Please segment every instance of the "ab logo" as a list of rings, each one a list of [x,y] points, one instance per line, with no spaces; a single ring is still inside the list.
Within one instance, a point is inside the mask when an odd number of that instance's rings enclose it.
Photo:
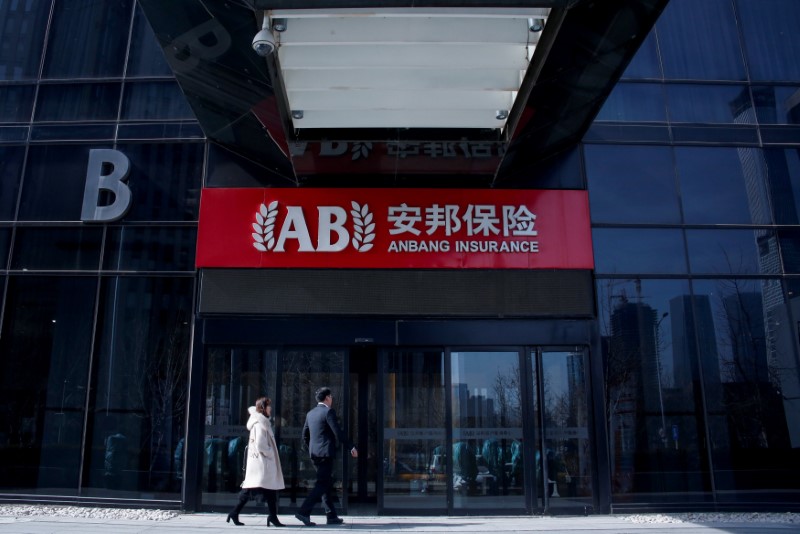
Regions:
[[[316,242],[312,241],[309,228],[301,206],[286,206],[282,221],[278,225],[280,212],[284,211],[276,200],[268,204],[261,204],[255,215],[255,221],[252,225],[253,246],[263,252],[284,252],[287,241],[296,241],[298,252],[340,252],[351,246],[359,252],[366,252],[373,248],[373,242],[375,238],[375,225],[368,204],[361,205],[355,201],[351,201],[352,233],[347,229],[348,215],[346,208],[338,206],[317,206],[317,229]]]

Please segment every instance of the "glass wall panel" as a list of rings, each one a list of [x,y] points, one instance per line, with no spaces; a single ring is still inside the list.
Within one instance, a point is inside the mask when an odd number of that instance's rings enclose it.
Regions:
[[[44,66],[43,78],[69,78],[120,77],[123,72],[133,6],[133,0],[116,0],[110,1],[91,0],[78,2],[55,2],[54,10]]]
[[[542,388],[544,403],[544,440],[547,481],[546,491],[550,508],[583,507],[592,506],[592,459],[589,420],[588,388],[585,350],[565,351],[548,351],[542,351]]]
[[[595,121],[646,122],[667,122],[666,103],[664,93],[664,86],[660,84],[630,83],[618,83],[614,88],[597,116]]]
[[[706,0],[700,3],[693,0],[671,0],[656,23],[665,77],[671,79],[734,80],[745,80],[745,73],[737,26],[732,5],[730,0]]]
[[[638,273],[661,274],[679,274],[687,272],[686,256],[682,230],[676,229],[652,229],[630,228],[615,229],[607,228],[596,228],[592,231],[596,273],[610,274]]]
[[[0,221],[13,221],[15,217],[23,163],[25,155],[25,147],[17,146],[0,146],[0,178]]]
[[[29,148],[25,179],[23,184],[19,215],[19,220],[60,221],[79,221],[84,191],[89,152],[93,148],[111,148],[103,145],[54,145],[52,146],[34,146]]]
[[[707,353],[708,348],[701,339],[698,346],[695,341],[696,332],[705,332],[711,318],[710,310],[698,310],[696,319],[692,309],[688,283],[684,280],[597,280],[598,304],[605,376],[605,399],[610,458],[612,501],[617,503],[632,502],[705,501],[711,497],[703,423],[701,412],[698,355]]]
[[[800,35],[796,30],[800,25],[800,5],[793,0],[736,0],[735,2],[741,23],[744,43],[751,79],[769,81],[800,81],[800,64],[796,59],[800,53]]]
[[[126,83],[121,116],[122,120],[187,119],[196,119],[190,107],[186,98],[175,81],[158,82],[146,82]]]
[[[108,270],[163,271],[194,271],[194,266],[197,232],[196,228],[142,226],[144,227],[126,226],[122,227],[109,227],[105,247],[103,269]]]
[[[763,124],[800,124],[800,87],[772,86],[752,86],[753,97],[756,107],[758,121]]]
[[[156,144],[130,144],[118,145],[118,149],[129,158],[131,167],[128,183],[132,192],[131,209],[125,219],[129,221],[196,221],[198,216],[204,149],[203,143],[158,143]]]
[[[680,210],[677,191],[672,150],[668,147],[586,145],[584,149],[592,223],[651,223],[674,224],[680,223]]]
[[[756,148],[690,147],[674,147],[685,221],[689,224],[697,223],[718,224],[769,224],[771,219],[762,152]]]
[[[15,85],[11,86],[0,86],[0,123],[30,122],[35,90],[35,86],[31,85]]]
[[[18,270],[99,270],[100,251],[103,232],[102,228],[85,228],[79,227],[69,228],[17,227],[14,250],[10,268]]]
[[[387,354],[384,381],[383,477],[384,509],[430,510],[447,510],[446,439],[445,387],[443,374],[444,356],[442,352],[420,352],[391,352]]]
[[[88,373],[92,342],[93,314],[97,280],[89,277],[56,277],[10,276],[0,342],[0,405],[3,409],[0,413],[0,492],[33,494],[76,495],[78,490]]]
[[[37,101],[35,121],[67,121],[90,120],[116,120],[118,114],[121,85],[117,83],[92,83],[90,84],[75,84],[41,85]]]
[[[691,273],[698,274],[734,275],[741,274],[780,274],[780,260],[777,239],[773,230],[686,230],[686,235]]]
[[[623,75],[622,79],[659,79],[663,78],[657,45],[656,34],[655,29],[650,32],[629,64]]]
[[[51,0],[34,1],[8,1],[0,3],[0,42],[6,44],[0,48],[0,80],[14,80],[33,79],[38,76],[47,23],[51,7]]]
[[[268,396],[272,402],[272,413],[273,431],[277,432],[277,423],[281,418],[281,407],[278,402],[277,379],[278,351],[266,349],[241,349],[210,347],[207,353],[205,436],[203,445],[202,500],[205,505],[217,505],[221,508],[232,506],[236,499],[244,476],[245,458],[245,449],[249,435],[245,425],[249,417],[248,408],[255,405],[255,400],[262,396]],[[290,462],[282,449],[280,455],[283,462]],[[246,507],[245,512],[255,511],[254,506]]]
[[[134,22],[129,54],[126,77],[151,76],[167,76],[172,77],[172,72],[167,63],[162,50],[149,23],[148,23],[140,6],[137,1],[134,16]]]
[[[522,510],[526,507],[523,477],[525,461],[522,448],[523,425],[522,420],[522,396],[519,352],[508,352],[452,352],[451,358],[453,441],[452,448],[453,488],[453,509],[474,513],[478,510]]]
[[[794,229],[782,229],[777,232],[780,245],[780,254],[783,267],[783,271],[787,274],[800,274],[800,230]]]
[[[671,122],[755,124],[756,119],[748,87],[737,85],[666,84],[669,116]]]
[[[97,353],[93,367],[93,388],[90,400],[83,480],[83,495],[177,500],[180,496],[184,429],[188,397],[187,376],[191,338],[193,278],[111,277],[102,280],[98,324]]]
[[[763,151],[768,177],[775,222],[779,224],[800,225],[800,151],[796,149],[764,149]]]
[[[789,491],[797,494],[800,489],[800,428],[797,424],[800,412],[797,400],[798,374],[796,315],[797,305],[785,302],[780,280],[754,280],[724,279],[694,282],[694,304],[698,318],[698,343],[706,349],[702,351],[702,369],[716,488],[721,500],[753,500],[755,492],[766,490]]]
[[[4,270],[7,268],[9,247],[11,242],[12,228],[0,228],[0,270]],[[1,299],[0,302],[4,302]],[[2,296],[1,292],[0,296]]]
[[[302,432],[307,412],[317,404],[314,396],[317,389],[323,386],[331,387],[333,398],[333,408],[337,410],[337,416],[344,431],[349,432],[342,418],[345,412],[344,367],[346,350],[302,350],[290,349],[282,351],[280,358],[281,373],[279,385],[281,396],[279,443],[282,467],[286,488],[279,493],[280,501],[299,507],[316,481],[316,472],[302,440]],[[334,466],[334,486],[335,498],[343,501],[342,483],[344,468],[341,461],[335,461]],[[322,512],[319,504],[315,509],[315,513]],[[350,440],[355,437],[349,434]]]

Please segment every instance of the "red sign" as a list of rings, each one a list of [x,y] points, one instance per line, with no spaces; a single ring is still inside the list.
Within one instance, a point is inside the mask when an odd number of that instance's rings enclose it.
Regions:
[[[583,191],[547,190],[383,189],[227,189],[209,188],[202,191],[196,264],[201,267],[288,268],[464,268],[487,269],[593,269],[593,258],[587,193]]]

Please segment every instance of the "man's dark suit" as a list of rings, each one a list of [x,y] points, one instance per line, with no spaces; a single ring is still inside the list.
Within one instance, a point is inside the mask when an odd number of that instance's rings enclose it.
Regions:
[[[338,443],[347,444],[351,448],[344,434],[337,421],[335,410],[327,407],[324,403],[320,403],[307,413],[302,435],[317,472],[317,478],[314,486],[300,508],[299,513],[305,516],[310,516],[313,506],[321,500],[328,518],[336,517],[336,511],[330,495],[333,483],[333,467]]]

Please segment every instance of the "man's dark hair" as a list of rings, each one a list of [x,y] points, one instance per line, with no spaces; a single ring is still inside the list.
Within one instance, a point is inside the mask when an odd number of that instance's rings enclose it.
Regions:
[[[330,394],[331,396],[331,389],[328,387],[322,387],[318,389],[317,389],[315,393],[315,397],[318,403],[319,402],[323,402]]]

